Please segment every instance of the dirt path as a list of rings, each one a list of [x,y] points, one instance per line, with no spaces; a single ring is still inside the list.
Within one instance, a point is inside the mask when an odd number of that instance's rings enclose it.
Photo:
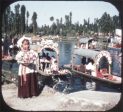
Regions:
[[[118,102],[120,99],[120,93],[111,92],[107,92],[93,91],[85,90],[68,94],[65,94],[57,92],[51,88],[45,86],[42,92],[38,97],[34,97],[25,99],[21,99],[17,97],[17,87],[13,84],[7,84],[2,86],[2,92],[5,102],[7,102],[8,105],[14,109],[22,110],[26,110],[31,111],[31,110],[38,111],[38,110],[45,111],[62,110],[67,111],[94,111],[103,111],[108,110],[115,106]]]

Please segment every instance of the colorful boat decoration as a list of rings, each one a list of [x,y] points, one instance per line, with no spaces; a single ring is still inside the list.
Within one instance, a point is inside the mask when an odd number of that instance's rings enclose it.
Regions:
[[[54,40],[43,40],[45,41],[41,41],[40,47],[38,47],[38,51],[39,57],[37,61],[37,70],[40,74],[45,76],[56,75],[65,75],[70,73],[70,71],[66,69],[60,69],[59,66],[59,52],[58,43],[54,42],[52,41]]]

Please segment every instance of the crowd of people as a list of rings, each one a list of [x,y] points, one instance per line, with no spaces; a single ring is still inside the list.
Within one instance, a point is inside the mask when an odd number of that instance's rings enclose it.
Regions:
[[[18,50],[19,50],[18,45],[17,47],[18,35],[9,35],[11,36],[4,35],[4,37],[2,39],[2,58],[7,58],[9,56],[16,55]]]

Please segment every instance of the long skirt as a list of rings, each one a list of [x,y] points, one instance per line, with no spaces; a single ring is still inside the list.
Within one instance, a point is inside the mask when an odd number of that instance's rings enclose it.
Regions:
[[[18,76],[18,97],[23,98],[28,98],[34,96],[38,96],[39,91],[38,86],[37,73],[29,73],[29,74]]]

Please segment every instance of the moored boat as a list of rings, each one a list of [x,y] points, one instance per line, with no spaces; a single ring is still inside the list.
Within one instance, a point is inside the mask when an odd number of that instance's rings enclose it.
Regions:
[[[64,89],[66,88],[68,84],[64,82],[67,81],[69,84],[69,80],[68,82],[70,75],[71,77],[71,73],[68,69],[62,68],[59,67],[59,50],[58,43],[54,42],[51,40],[43,40],[45,41],[41,41],[41,43],[38,47],[37,53],[38,51],[38,57],[36,65],[37,67],[37,71],[39,74],[39,79],[43,84],[45,83],[49,83],[47,84],[53,87],[53,88],[58,90],[59,88],[59,83],[61,86],[61,82],[64,86],[65,85]]]
[[[122,78],[113,74],[112,73],[112,68],[111,70],[112,64],[112,58],[109,52],[107,51],[97,51],[89,49],[86,49],[78,48],[76,49],[75,49],[72,55],[72,60],[71,64],[63,66],[66,68],[69,68],[72,72],[73,73],[76,75],[77,73],[80,76],[84,77],[88,79],[90,79],[96,82],[98,82],[102,84],[105,84],[107,86],[111,85],[112,88],[113,86],[119,88],[121,88]],[[77,64],[76,65],[76,61],[78,58],[81,59],[81,63]],[[90,63],[90,67],[88,63],[89,63],[90,58],[91,59]],[[89,67],[87,67],[88,65],[89,66]],[[80,63],[80,60],[79,61]]]
[[[58,45],[57,43],[52,41],[53,40],[44,40],[46,41],[42,41],[40,45],[40,47],[38,47],[38,51],[39,57],[37,61],[37,69],[39,73],[46,76],[53,75],[64,75],[69,73],[70,72],[66,69],[60,69],[59,66],[59,50]]]
[[[94,38],[88,37],[83,37],[78,40],[78,45],[76,46],[77,48],[90,49],[95,49],[96,47],[97,42]]]

